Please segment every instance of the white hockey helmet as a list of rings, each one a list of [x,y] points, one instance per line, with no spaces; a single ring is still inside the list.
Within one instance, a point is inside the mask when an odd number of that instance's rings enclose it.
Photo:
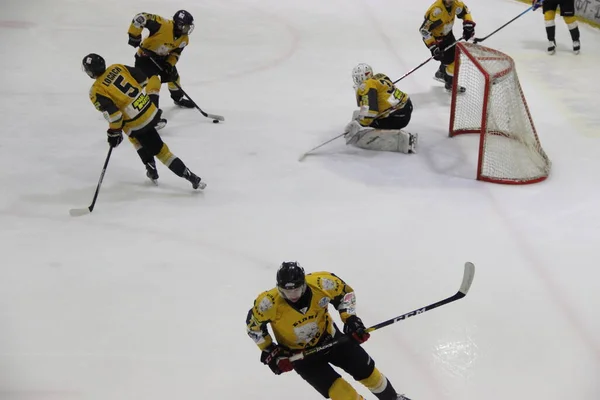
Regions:
[[[367,79],[373,76],[373,71],[370,65],[364,63],[360,63],[354,67],[352,73],[353,79],[355,86],[359,86]]]

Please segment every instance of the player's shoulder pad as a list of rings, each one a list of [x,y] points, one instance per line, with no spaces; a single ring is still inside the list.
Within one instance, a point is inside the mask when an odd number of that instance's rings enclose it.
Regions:
[[[274,313],[276,308],[276,304],[279,294],[276,288],[261,293],[256,299],[253,306],[254,312],[257,316],[264,320],[269,320],[272,313]]]
[[[342,289],[344,285],[340,278],[339,278],[332,273],[325,271],[315,272],[307,275],[306,278],[308,284],[316,287],[324,291],[329,292],[338,292]]]
[[[146,24],[148,19],[149,14],[144,12],[143,12],[134,16],[132,23],[136,28],[141,28],[145,27]]]

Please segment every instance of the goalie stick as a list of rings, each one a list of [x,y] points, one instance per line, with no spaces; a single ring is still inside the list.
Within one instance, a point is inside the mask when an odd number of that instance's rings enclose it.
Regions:
[[[172,83],[193,103],[195,107],[204,117],[212,119],[216,123],[220,121],[224,121],[224,117],[219,115],[211,114],[207,113],[200,108],[197,104],[182,88],[177,82],[173,81]],[[155,65],[162,73],[164,70],[159,64],[152,56],[148,55],[148,57]],[[149,54],[149,51],[144,50]]]
[[[74,217],[86,215],[92,212],[95,206],[96,201],[98,197],[100,188],[102,184],[105,173],[107,169],[108,163],[112,153],[113,148],[112,145],[109,149],[102,171],[99,180],[91,205],[86,208],[72,209],[69,210],[70,215]]]
[[[384,321],[366,329],[367,333],[377,330],[416,315],[419,315],[436,308],[463,298],[467,295],[473,280],[475,271],[475,267],[473,263],[467,261],[464,266],[464,273],[461,285],[457,293],[445,299],[401,315],[397,317]],[[346,341],[350,338],[344,334],[344,336],[321,346],[317,346],[305,351],[295,354],[289,358],[291,362],[303,359],[308,356],[328,349]]]

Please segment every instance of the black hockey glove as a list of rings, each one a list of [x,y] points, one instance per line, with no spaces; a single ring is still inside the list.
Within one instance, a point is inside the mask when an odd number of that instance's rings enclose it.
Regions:
[[[440,47],[440,43],[438,42],[434,42],[433,44],[428,47],[431,53],[433,58],[438,61],[441,61],[443,57],[443,51]]]
[[[163,67],[163,73],[165,80],[164,82],[175,82],[177,81],[179,77],[177,69],[175,66],[170,64],[171,63],[166,62]]]
[[[141,43],[142,37],[140,36],[132,36],[130,35],[129,37],[128,44],[135,48],[137,48]]]
[[[369,339],[370,334],[366,332],[366,329],[361,319],[355,315],[350,315],[347,319],[344,325],[344,333],[352,338],[359,343],[363,343]]]
[[[278,345],[273,344],[261,352],[261,357],[260,359],[263,364],[268,365],[274,374],[279,375],[283,373],[291,371],[294,368],[292,363],[289,359],[289,352],[282,347]]]
[[[107,132],[107,140],[109,144],[112,148],[116,148],[122,141],[123,139],[123,135],[121,129],[108,129]]]
[[[463,39],[467,41],[474,36],[476,23],[473,21],[468,21],[468,20],[463,22]]]

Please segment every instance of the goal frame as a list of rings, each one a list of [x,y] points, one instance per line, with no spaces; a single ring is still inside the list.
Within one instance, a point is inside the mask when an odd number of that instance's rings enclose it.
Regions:
[[[486,50],[496,54],[495,56],[483,57],[482,60],[503,60],[508,61],[508,67],[492,75],[486,71],[477,58],[475,58],[464,44],[459,42],[455,47],[455,56],[454,83],[452,90],[449,129],[449,137],[452,137],[464,134],[479,134],[479,151],[477,165],[477,180],[494,183],[514,185],[519,185],[537,183],[546,180],[548,175],[536,178],[519,180],[488,177],[482,174],[484,152],[485,136],[487,130],[487,120],[490,92],[493,80],[503,77],[512,72],[516,73],[514,60],[503,52],[485,47]],[[465,55],[482,75],[485,80],[483,101],[481,115],[480,129],[454,129],[457,102],[458,90],[458,79],[461,67],[460,57],[461,53]],[[526,100],[520,83],[517,78],[518,97],[520,96],[526,112],[535,140],[540,143],[538,135]],[[487,132],[489,134],[503,136],[510,140],[514,140],[510,136],[503,132],[497,131]]]

